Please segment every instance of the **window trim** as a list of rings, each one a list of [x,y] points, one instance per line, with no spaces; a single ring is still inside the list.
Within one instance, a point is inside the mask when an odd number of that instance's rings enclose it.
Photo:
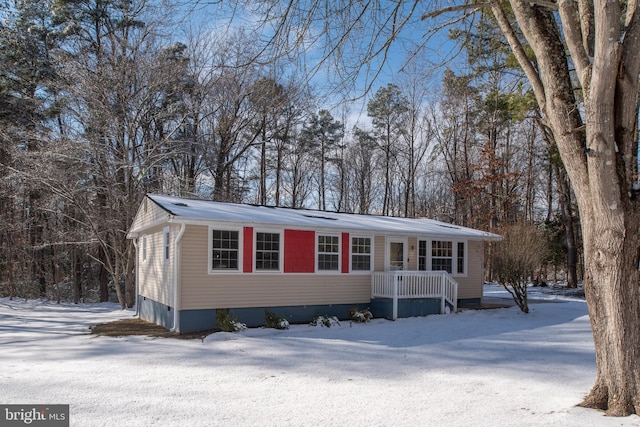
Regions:
[[[449,261],[449,263],[451,270],[449,274],[453,275],[455,271],[456,260],[457,260],[455,247],[457,246],[453,240],[436,240],[434,238],[428,248],[430,252],[430,266],[432,271],[447,271],[443,269],[434,269],[434,262],[437,258],[437,260]],[[439,243],[442,245],[437,245],[436,251],[443,251],[450,252],[450,256],[440,255],[434,258],[434,245]]]
[[[170,227],[164,227],[163,230],[163,248],[162,246],[163,253],[163,257],[164,263],[169,263],[171,256],[171,242]]]
[[[253,273],[259,273],[266,274],[283,273],[284,259],[284,229],[255,228],[254,227],[253,234]],[[257,234],[259,233],[278,234],[279,236],[278,264],[278,270],[272,270],[258,269],[257,266],[257,255],[258,249]]]
[[[141,249],[141,258],[142,262],[146,263],[148,258],[148,246],[147,248],[148,240],[147,235],[143,235],[142,237],[141,235],[141,243],[140,241]]]
[[[231,274],[242,273],[243,259],[243,246],[244,240],[242,227],[214,226],[210,225],[208,228],[208,254],[207,258],[208,262],[208,274]],[[231,268],[227,269],[213,269],[213,231],[230,231],[238,233],[238,266],[234,269]]]
[[[429,271],[426,266],[430,266],[430,257],[428,253],[428,249],[430,241],[429,239],[422,239],[418,238],[417,243],[417,256],[416,254],[417,262],[417,267],[418,271]],[[421,246],[423,243],[425,247],[425,254],[423,255],[420,254]],[[421,261],[424,261],[424,269],[420,268]]]
[[[369,274],[374,271],[374,236],[368,235],[350,235],[349,243],[349,272],[356,274]],[[364,254],[359,253],[355,254],[353,252],[353,239],[369,239],[369,245],[370,251],[368,255],[369,259],[369,270],[353,270],[353,255],[363,256]]]
[[[322,232],[316,231],[315,242],[315,272],[319,274],[337,274],[341,272],[342,258],[342,237],[340,233]],[[337,253],[333,252],[319,252],[319,241],[320,237],[329,237],[337,239],[338,251]],[[337,255],[337,264],[336,269],[319,269],[319,256],[322,254],[333,255]]]
[[[417,244],[418,250],[417,259],[418,257],[418,269],[421,271],[438,271],[436,270],[432,270],[433,266],[432,242],[436,241],[447,242],[451,242],[452,248],[452,255],[451,259],[452,271],[451,276],[458,277],[468,277],[468,251],[469,245],[468,240],[460,239],[432,238],[418,238]],[[421,242],[425,242],[426,247],[425,266],[426,270],[420,270],[420,246]],[[464,245],[463,252],[463,272],[458,272],[458,250],[461,243]]]
[[[456,243],[456,259],[455,265],[456,275],[461,276],[467,276],[467,261],[468,259],[467,252],[468,242],[459,240]],[[462,272],[459,271],[459,263],[460,259],[459,248],[461,243],[463,245],[462,262]]]

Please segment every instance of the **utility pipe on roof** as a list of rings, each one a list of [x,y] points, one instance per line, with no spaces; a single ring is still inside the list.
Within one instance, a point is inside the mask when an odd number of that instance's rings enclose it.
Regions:
[[[174,298],[174,319],[172,331],[179,333],[180,329],[179,320],[180,295],[179,286],[179,270],[180,262],[179,264],[180,254],[179,252],[180,248],[180,243],[186,228],[186,224],[182,223],[180,225],[180,229],[174,243],[173,274]]]

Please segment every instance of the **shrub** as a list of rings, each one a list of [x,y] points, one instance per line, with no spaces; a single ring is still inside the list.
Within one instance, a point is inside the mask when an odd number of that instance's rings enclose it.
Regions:
[[[544,236],[538,228],[533,225],[521,223],[511,225],[502,229],[503,240],[494,244],[491,258],[494,278],[511,294],[515,302],[523,312],[528,313],[528,299],[527,290],[529,273],[540,267],[547,254],[547,244]]]
[[[333,316],[323,315],[318,315],[313,318],[310,324],[310,326],[320,326],[330,328],[331,326],[340,325],[340,323],[337,317]]]
[[[227,309],[217,309],[216,312],[216,320],[218,328],[225,332],[232,332],[241,331],[247,329],[246,325],[244,323],[240,323],[237,319],[232,317],[230,311]]]
[[[353,306],[349,311],[349,318],[356,322],[361,323],[365,323],[372,319],[373,316],[369,309],[360,310],[358,306]]]
[[[265,325],[267,328],[284,329],[288,329],[290,325],[288,321],[283,317],[276,314],[265,309]]]

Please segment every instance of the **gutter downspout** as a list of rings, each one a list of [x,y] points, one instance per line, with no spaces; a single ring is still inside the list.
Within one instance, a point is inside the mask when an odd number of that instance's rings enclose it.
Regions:
[[[174,247],[173,274],[174,298],[174,319],[172,331],[179,333],[179,312],[178,307],[180,307],[180,293],[178,285],[179,283],[179,265],[180,253],[179,253],[181,245],[180,244],[186,228],[186,224],[181,223],[179,232],[176,237]]]
[[[139,317],[139,309],[138,286],[138,277],[139,273],[138,266],[138,258],[139,254],[138,241],[138,236],[133,240],[133,244],[135,249],[135,270],[134,283],[135,301],[136,311],[133,317]]]

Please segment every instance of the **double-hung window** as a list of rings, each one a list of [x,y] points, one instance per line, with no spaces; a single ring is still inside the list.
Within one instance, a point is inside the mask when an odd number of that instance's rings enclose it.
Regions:
[[[428,260],[427,245],[427,241],[425,240],[419,240],[418,243],[418,270],[424,271],[428,270]]]
[[[451,241],[439,241],[433,240],[431,246],[431,252],[432,270],[437,271],[444,270],[451,274],[453,271],[452,267],[453,265],[453,245]]]
[[[256,271],[280,271],[280,251],[281,247],[280,240],[280,233],[262,232],[256,232],[255,236],[255,265]]]
[[[211,255],[211,270],[233,270],[237,271],[239,268],[239,262],[240,246],[239,231],[235,230],[227,230],[211,229],[211,246],[212,250]]]
[[[339,236],[335,235],[317,235],[317,265],[318,271],[339,271],[339,261],[340,257],[339,246]]]
[[[457,252],[456,273],[459,274],[465,274],[465,243],[463,242],[458,242],[457,245]]]
[[[372,249],[372,239],[369,237],[351,237],[351,271],[371,271],[372,261],[371,263]]]

